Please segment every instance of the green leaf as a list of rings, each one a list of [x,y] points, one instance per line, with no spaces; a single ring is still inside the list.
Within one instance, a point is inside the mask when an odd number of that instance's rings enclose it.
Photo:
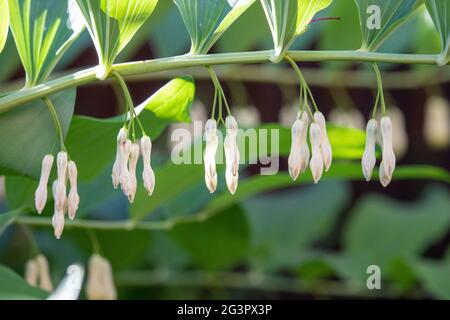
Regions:
[[[100,67],[97,73],[97,77],[101,79],[106,78],[117,56],[127,45],[139,29],[152,14],[158,1],[159,0],[100,0],[96,1],[86,0],[76,0],[80,8],[88,29],[97,51]]]
[[[0,53],[1,53],[5,45],[7,39],[9,26],[9,17],[8,0],[0,0]]]
[[[11,270],[4,266],[0,265],[0,300],[26,300],[45,299],[49,294],[40,289],[32,287],[25,282],[21,277]]]
[[[30,87],[43,82],[51,72],[60,58],[68,48],[79,35],[83,29],[83,25],[76,22],[76,11],[68,10],[68,1],[63,0],[59,1],[49,0],[9,0],[10,18],[11,31],[15,40],[18,51],[27,76],[26,86]]]
[[[440,188],[428,189],[420,201],[410,204],[403,203],[378,195],[372,195],[359,202],[357,206],[353,211],[353,217],[345,230],[344,246],[347,252],[354,254],[363,253],[368,254],[376,260],[385,261],[394,258],[420,254],[432,244],[447,232],[450,222],[450,203],[448,191]]]
[[[420,260],[416,259],[415,263],[412,263],[412,267],[422,286],[425,290],[431,294],[436,298],[441,299],[450,299],[450,278],[448,274],[450,266],[448,262],[443,262],[424,260]]]
[[[252,252],[254,252],[255,264],[258,268],[264,266],[273,268],[290,267],[297,267],[304,251],[316,241],[325,237],[333,228],[340,210],[349,203],[351,194],[348,184],[341,182],[325,182],[315,186],[311,186],[299,192],[295,190],[275,195],[258,196],[247,201],[243,205],[247,214],[252,236]],[[326,197],[327,201],[320,201]]]
[[[23,208],[20,208],[15,210],[4,213],[0,213],[0,237],[2,234],[6,229],[14,220],[16,217],[24,212]]]
[[[60,149],[60,142],[50,113],[45,103],[39,99],[16,108],[6,113],[0,114],[0,174],[26,175],[32,178],[38,179],[40,175],[42,158],[49,153],[57,153]],[[71,121],[75,102],[76,89],[71,89],[49,97],[56,108],[64,136],[66,135]]]
[[[440,37],[441,45],[441,56],[438,61],[439,64],[443,66],[449,62],[450,56],[450,3],[446,0],[425,0],[426,7],[432,19],[438,33]]]
[[[375,51],[384,41],[390,35],[405,21],[412,15],[419,6],[423,4],[423,0],[355,0],[359,12],[360,24],[363,39],[362,50]],[[375,23],[378,18],[379,23]],[[374,11],[370,10],[373,7]]]
[[[308,26],[315,15],[320,11],[328,7],[332,2],[332,0],[288,0],[284,1],[260,0],[266,14],[266,18],[273,38],[275,52],[272,58],[273,62],[278,62],[283,58],[284,54],[289,48],[296,38],[307,30]]]
[[[190,109],[195,96],[195,86],[193,78],[189,76],[175,78],[161,88],[154,94],[135,109],[138,114],[144,109],[148,110],[155,114],[159,118],[167,121],[176,122],[190,122]]]
[[[240,15],[248,9],[256,0],[217,0],[213,1],[207,0],[174,0],[175,4],[177,5],[183,20],[190,35],[191,39],[191,54],[206,54],[214,44],[220,37]]]
[[[38,182],[25,176],[6,176],[5,179],[6,197],[7,203],[9,208],[14,209],[21,207],[30,208],[34,209],[34,197],[35,191],[38,185]]]
[[[204,222],[198,223],[181,224],[176,226],[169,233],[170,237],[176,241],[180,247],[184,248],[191,256],[193,261],[201,267],[209,269],[225,269],[234,266],[244,258],[247,253],[249,248],[250,239],[248,224],[244,211],[239,206],[234,206],[220,213]]]

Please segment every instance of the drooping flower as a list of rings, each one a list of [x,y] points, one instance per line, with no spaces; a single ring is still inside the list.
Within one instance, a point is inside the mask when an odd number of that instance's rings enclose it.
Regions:
[[[308,126],[310,122],[307,112],[303,112],[301,116],[301,120],[303,123],[303,130],[304,130],[301,135],[300,158],[301,156],[301,171],[302,173],[306,171],[308,167],[310,159],[310,153],[309,146],[307,141],[308,131]]]
[[[74,300],[78,299],[81,288],[83,282],[84,274],[84,269],[81,265],[77,264],[71,264],[66,270],[66,274],[65,276],[56,289],[46,300]]]
[[[116,190],[117,189],[120,183],[120,175],[122,170],[121,149],[122,144],[125,143],[125,142],[128,137],[128,130],[124,127],[122,128],[121,128],[117,137],[117,141],[116,156],[112,172],[112,178],[113,186]]]
[[[39,268],[37,263],[35,259],[31,259],[26,262],[25,269],[25,279],[28,284],[35,287],[38,285],[39,273]]]
[[[366,181],[370,181],[372,175],[373,169],[376,163],[375,151],[376,149],[377,124],[376,119],[370,119],[367,124],[366,129],[366,141],[364,153],[362,159],[362,168],[364,176],[366,179]]]
[[[120,148],[121,156],[120,154],[121,163],[120,178],[120,182],[121,188],[124,194],[128,197],[131,193],[131,180],[129,171],[128,167],[129,157],[130,157],[132,142],[128,139],[127,139],[121,144]]]
[[[54,196],[55,206],[58,210],[64,212],[67,200],[66,189],[67,175],[67,171],[68,157],[66,151],[60,151],[57,156],[57,177],[56,184],[54,192]]]
[[[41,174],[38,187],[35,193],[35,207],[38,213],[41,214],[45,207],[47,199],[47,188],[48,182],[52,167],[54,159],[53,155],[49,154],[43,157],[42,165]]]
[[[204,155],[205,178],[205,182],[208,189],[212,194],[216,190],[217,184],[216,159],[216,154],[218,146],[217,126],[215,119],[210,119],[206,122],[205,129],[205,137],[206,143]]]
[[[97,254],[93,254],[89,259],[88,270],[88,276],[86,289],[86,293],[89,300],[113,300],[117,299],[117,292],[114,283],[111,265],[108,260]]]
[[[304,123],[299,119],[297,119],[292,126],[291,133],[292,140],[291,143],[291,147],[289,156],[288,161],[289,173],[291,177],[294,181],[296,180],[301,171],[302,166],[301,151],[301,136],[304,130],[303,131]]]
[[[143,173],[142,178],[143,176],[144,187],[150,196],[152,195],[155,185],[155,177],[154,172],[151,166],[151,156],[152,144],[151,140],[148,136],[144,136],[141,140],[141,145],[143,161]]]
[[[68,215],[71,220],[74,220],[77,211],[79,206],[80,199],[77,190],[77,179],[78,173],[76,165],[74,161],[69,161],[68,166],[68,174],[69,178],[70,188],[68,199]]]
[[[450,106],[448,102],[444,97],[432,96],[427,101],[425,106],[424,121],[424,137],[426,142],[432,149],[439,150],[444,150],[450,146],[450,124],[448,119],[450,118]]]
[[[224,140],[224,149],[226,164],[226,172],[225,176],[228,189],[231,194],[235,194],[237,187],[238,183],[239,171],[238,172],[239,166],[240,155],[237,143],[238,125],[234,117],[229,116],[225,119],[226,131],[226,136]]]
[[[62,235],[64,228],[65,221],[64,212],[65,211],[61,210],[55,206],[55,210],[53,215],[52,218],[52,225],[54,229],[54,236],[58,239],[60,239]]]
[[[48,261],[44,255],[40,254],[35,258],[39,271],[39,287],[44,290],[49,292],[53,290],[53,286],[51,280],[49,268]]]
[[[136,171],[137,163],[139,158],[140,150],[139,145],[135,143],[133,143],[131,147],[131,149],[129,161],[129,165],[130,185],[130,193],[128,197],[130,203],[133,203],[134,199],[137,189],[137,184]]]
[[[324,115],[320,112],[318,111],[314,113],[314,118],[316,123],[319,124],[321,130],[320,143],[320,148],[325,167],[325,171],[328,171],[330,169],[332,161],[332,149],[329,140],[326,127],[326,123]]]
[[[396,158],[393,150],[392,139],[392,124],[390,118],[385,116],[381,118],[380,125],[381,131],[382,153],[382,162],[380,166],[380,180],[383,186],[387,186],[390,182],[396,165]]]
[[[315,122],[310,125],[310,139],[312,155],[310,162],[310,167],[314,183],[317,183],[320,179],[322,175],[323,171],[324,163],[322,156],[322,152],[320,147],[321,145],[321,134],[322,136],[320,125]]]

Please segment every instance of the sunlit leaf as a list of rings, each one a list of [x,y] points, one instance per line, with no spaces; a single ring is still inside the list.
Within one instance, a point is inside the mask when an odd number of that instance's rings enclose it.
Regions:
[[[43,82],[54,68],[56,64],[64,53],[79,35],[83,29],[83,25],[74,23],[74,11],[68,10],[73,0],[62,0],[58,1],[50,0],[9,0],[10,18],[11,30],[14,37],[19,54],[27,76],[26,86],[32,86]]]
[[[316,13],[328,7],[332,2],[332,0],[289,0],[283,1],[261,0],[261,3],[264,9],[272,36],[274,44],[275,53],[272,59],[277,62],[282,59],[283,55],[289,48],[296,37],[305,32]]]
[[[158,0],[100,0],[96,1],[88,0],[76,0],[84,17],[87,27],[94,43],[98,55],[100,67],[97,72],[97,76],[102,79],[106,78],[117,56],[125,47],[130,41],[138,30],[150,16],[155,8]]]
[[[426,0],[425,3],[428,11],[432,19],[438,33],[440,37],[441,45],[441,55],[438,62],[441,65],[445,65],[449,62],[450,56],[450,4],[448,0]]]
[[[7,39],[9,26],[9,17],[8,0],[0,0],[0,53],[1,53],[5,45]]]
[[[40,174],[42,160],[45,154],[52,153],[57,153],[60,149],[59,139],[50,113],[46,104],[41,100],[36,100],[27,104],[20,106],[0,115],[0,174],[6,174],[25,175],[37,179]],[[75,103],[76,89],[70,89],[50,97],[56,109],[62,127],[63,135],[66,135],[72,118]]]
[[[360,26],[363,38],[362,50],[375,51],[384,41],[388,37],[405,21],[412,15],[419,6],[423,4],[423,0],[355,0],[359,12]]]
[[[4,266],[0,265],[0,299],[3,300],[26,300],[45,299],[49,294],[40,289],[32,287],[26,283],[24,279],[11,270]]]
[[[149,98],[138,106],[135,110],[139,113],[144,109],[149,110],[157,116],[158,118],[173,122],[190,122],[190,110],[195,94],[195,85],[192,77],[187,76],[174,79],[165,85]]]
[[[190,53],[195,54],[206,54],[212,46],[237,18],[255,2],[255,0],[216,0],[212,1],[208,0],[174,0],[179,10],[191,38],[191,49]]]

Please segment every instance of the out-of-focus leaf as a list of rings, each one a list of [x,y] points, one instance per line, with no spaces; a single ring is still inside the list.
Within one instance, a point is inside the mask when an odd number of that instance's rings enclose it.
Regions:
[[[416,259],[412,264],[415,272],[422,286],[429,293],[433,295],[433,297],[440,299],[450,299],[450,279],[449,274],[450,264],[447,262],[442,262],[422,260]]]
[[[274,268],[287,267],[297,267],[301,261],[304,250],[313,244],[313,242],[325,237],[332,229],[340,211],[348,202],[351,195],[348,185],[341,182],[324,182],[319,185],[309,187],[301,191],[295,190],[279,194],[258,196],[243,203],[249,222],[252,238],[252,250],[257,267],[270,267]]]
[[[175,4],[177,5],[183,20],[190,35],[191,39],[191,54],[206,54],[209,50],[220,37],[240,15],[248,9],[256,0],[218,0],[214,1],[206,0],[174,0]]]
[[[77,12],[72,10],[73,6],[72,0],[63,0],[59,1],[47,0],[9,0],[10,20],[11,30],[14,37],[19,54],[27,76],[26,86],[32,86],[43,82],[53,69],[60,58],[82,31],[84,27],[79,21],[76,16]]]
[[[423,4],[423,0],[355,0],[359,12],[360,24],[363,39],[362,50],[375,51],[391,33],[395,31],[397,27],[407,20],[418,7]]]
[[[428,191],[419,202],[411,204],[402,203],[377,195],[368,196],[364,200],[359,202],[353,213],[352,219],[346,227],[344,242],[345,250],[350,253],[368,253],[376,259],[388,259],[410,255],[420,254],[434,242],[446,233],[450,224],[450,204],[449,195],[446,190],[436,188]]]
[[[9,17],[8,0],[0,0],[0,53],[1,53],[5,45],[7,39],[9,26]]]
[[[0,237],[2,234],[9,225],[14,221],[15,217],[16,217],[24,212],[23,208],[20,208],[15,210],[4,213],[0,213]],[[1,284],[1,280],[0,282]]]
[[[96,1],[86,0],[76,0],[80,8],[90,34],[96,48],[99,59],[100,68],[97,73],[98,78],[103,79],[107,76],[117,56],[127,45],[138,30],[151,15],[158,1],[159,0],[100,0]]]
[[[272,60],[276,62],[283,58],[284,52],[286,52],[296,37],[306,31],[309,24],[315,15],[320,11],[328,7],[332,2],[332,0],[293,0],[279,1],[261,0],[261,1],[272,36],[274,44],[274,48],[275,52]]]
[[[135,109],[138,114],[144,109],[149,110],[161,119],[173,122],[190,122],[190,110],[195,94],[195,87],[194,80],[189,76],[173,79]]]
[[[14,43],[14,39],[12,37],[8,37],[4,48],[0,55],[0,64],[2,67],[2,71],[0,74],[0,81],[4,82],[10,78],[20,67],[21,63]],[[2,85],[0,89],[0,96],[4,92],[9,90]]]
[[[0,115],[0,174],[26,175],[32,178],[38,179],[40,175],[42,160],[45,154],[52,153],[56,154],[59,150],[59,139],[50,113],[45,103],[39,99],[16,108]],[[64,137],[66,135],[71,121],[75,102],[76,89],[70,89],[50,97],[56,109],[61,125]]]
[[[175,227],[169,233],[170,237],[189,253],[196,264],[207,269],[223,269],[232,267],[238,263],[248,253],[250,238],[248,223],[244,212],[239,206],[234,206],[218,214],[204,222],[198,223],[181,224]]]
[[[425,0],[426,7],[432,19],[438,33],[440,37],[441,45],[441,55],[438,62],[441,65],[445,65],[449,62],[450,56],[450,4],[448,0]]]
[[[38,185],[37,181],[27,177],[23,176],[7,176],[5,180],[6,196],[7,204],[10,209],[15,209],[20,207],[33,208],[34,206],[34,194],[36,189]]]
[[[45,299],[49,294],[40,289],[32,287],[26,283],[24,279],[11,270],[4,266],[0,265],[0,299],[5,300],[14,300],[18,299],[22,300],[26,300]]]

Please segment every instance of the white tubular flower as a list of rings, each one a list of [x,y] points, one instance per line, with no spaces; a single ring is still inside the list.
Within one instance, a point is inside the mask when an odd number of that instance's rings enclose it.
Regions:
[[[129,157],[130,157],[132,142],[128,139],[127,139],[121,144],[120,148],[121,156],[121,165],[120,182],[123,193],[128,197],[131,193],[131,180],[128,168]]]
[[[120,176],[122,168],[121,151],[121,145],[124,143],[128,136],[128,131],[125,127],[121,128],[117,137],[117,141],[116,156],[112,171],[112,181],[114,189],[117,189],[120,183]]]
[[[75,219],[75,215],[77,214],[78,207],[80,204],[80,197],[78,194],[77,181],[78,173],[77,166],[74,161],[69,161],[69,163],[67,167],[67,170],[69,174],[69,179],[70,187],[69,196],[67,200],[67,211],[69,215],[70,220],[71,220]]]
[[[56,290],[46,299],[48,300],[77,300],[79,296],[84,276],[84,269],[81,265],[73,264],[68,267],[66,271],[66,275],[58,286]]]
[[[301,120],[297,119],[294,123],[291,130],[291,147],[289,156],[288,161],[289,173],[292,179],[295,181],[300,173],[302,166],[302,162],[300,150],[301,148],[301,134],[303,130],[303,123]]]
[[[435,150],[444,150],[450,146],[450,124],[448,119],[450,118],[450,106],[447,100],[443,97],[433,96],[428,99],[425,106],[424,123],[424,136],[425,140],[430,147]]]
[[[39,271],[39,267],[37,263],[34,259],[30,259],[32,260],[28,260],[25,266],[25,279],[28,284],[34,287],[36,287],[38,284]]]
[[[39,287],[44,290],[49,292],[53,290],[53,286],[52,284],[50,275],[48,262],[45,256],[41,254],[39,254],[35,259],[39,272]]]
[[[54,193],[54,197],[55,205],[60,211],[64,211],[65,209],[67,198],[66,191],[67,171],[67,167],[68,161],[67,152],[62,151],[57,154],[57,181]]]
[[[332,150],[327,133],[326,126],[326,121],[324,115],[320,112],[315,112],[314,117],[315,120],[319,125],[321,129],[320,147],[325,167],[325,171],[328,171],[330,169],[332,161]]]
[[[227,132],[224,142],[224,147],[226,163],[226,174],[225,176],[228,189],[231,194],[235,194],[237,188],[238,180],[238,174],[240,155],[237,143],[238,124],[235,119],[231,116],[227,116],[225,121]]]
[[[144,136],[141,140],[141,145],[143,161],[143,171],[142,178],[143,176],[144,187],[150,196],[152,195],[155,185],[155,176],[151,166],[151,156],[152,144],[151,140],[148,136]]]
[[[210,193],[214,193],[216,189],[217,185],[216,159],[216,154],[218,146],[218,141],[216,121],[214,119],[210,119],[206,122],[205,129],[205,137],[206,143],[204,155],[205,177],[205,182],[208,189]]]
[[[389,117],[382,117],[380,124],[381,131],[382,149],[382,162],[380,166],[380,180],[383,186],[385,187],[389,184],[396,166],[396,158],[393,150],[392,139],[392,125],[391,121]]]
[[[89,259],[88,268],[88,276],[86,290],[86,295],[89,300],[115,300],[117,297],[117,292],[114,284],[112,270],[111,266],[109,261],[97,254],[93,254]]]
[[[140,150],[139,145],[135,143],[133,143],[130,154],[129,163],[130,185],[130,193],[128,197],[130,203],[133,203],[134,199],[137,189],[137,184],[136,171],[137,163],[139,158]]]
[[[38,187],[35,193],[35,207],[38,213],[41,214],[45,207],[47,199],[47,188],[48,182],[52,167],[54,159],[53,155],[49,154],[43,157],[42,165],[41,174]]]
[[[58,239],[60,239],[62,235],[64,227],[65,220],[64,215],[64,211],[60,211],[59,209],[55,208],[55,211],[52,218],[52,225],[54,229],[54,236]]]
[[[310,122],[307,112],[303,112],[301,116],[301,120],[303,123],[303,131],[301,134],[301,144],[300,148],[301,164],[301,171],[302,173],[306,171],[308,167],[310,159],[310,152],[308,142],[307,143],[308,126]]]
[[[366,141],[364,153],[362,159],[362,168],[364,176],[366,181],[370,181],[372,175],[373,169],[376,163],[376,159],[375,154],[376,147],[377,127],[377,123],[375,119],[372,119],[368,121],[366,128]]]
[[[320,125],[316,123],[312,123],[310,127],[310,139],[312,152],[312,156],[310,162],[310,167],[314,183],[317,183],[320,179],[322,175],[323,171],[324,162],[322,156],[322,152],[320,147],[321,145],[321,130]]]

